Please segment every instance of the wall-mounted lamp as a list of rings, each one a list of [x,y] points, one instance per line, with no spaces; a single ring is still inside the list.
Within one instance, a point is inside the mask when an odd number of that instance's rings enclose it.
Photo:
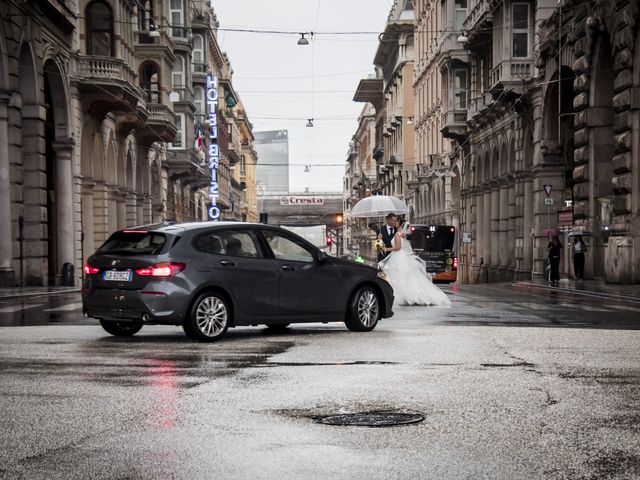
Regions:
[[[407,119],[406,123],[409,125],[413,125],[414,121],[414,117],[413,116],[409,116]]]
[[[457,42],[463,44],[464,44],[468,43],[469,39],[466,34],[464,30],[463,30],[459,36],[457,38]]]
[[[312,127],[314,126],[313,121],[313,119],[311,118],[309,119],[308,120],[308,121],[306,125],[306,127]]]
[[[150,22],[149,27],[149,37],[155,38],[159,38],[161,35],[155,24],[156,23]]]

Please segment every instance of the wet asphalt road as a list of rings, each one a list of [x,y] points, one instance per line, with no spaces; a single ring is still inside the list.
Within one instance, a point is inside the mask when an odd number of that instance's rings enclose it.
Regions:
[[[104,333],[93,320],[82,318],[75,294],[0,303],[0,431],[0,479],[245,479],[326,478],[543,479],[640,479],[640,300],[518,285],[445,287],[453,301],[453,308],[402,307],[372,333],[351,333],[340,324],[296,326],[283,334],[270,334],[260,327],[231,330],[225,340],[215,344],[190,343],[179,328],[147,326],[132,339],[117,339]],[[339,427],[314,422],[321,415],[374,411],[420,412],[426,420],[415,425],[390,428]]]

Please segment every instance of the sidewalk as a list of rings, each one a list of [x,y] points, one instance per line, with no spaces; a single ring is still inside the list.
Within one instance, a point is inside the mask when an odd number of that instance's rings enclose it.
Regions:
[[[536,280],[517,282],[518,284],[534,286],[551,290],[557,290],[569,292],[575,292],[597,294],[602,294],[613,297],[617,297],[638,300],[640,300],[640,284],[627,285],[609,284],[599,280],[587,280],[580,282],[570,279],[561,279],[559,287],[553,287],[543,280]]]
[[[81,292],[81,287],[14,287],[12,288],[0,288],[0,301],[14,299],[29,298],[43,296],[77,293]]]

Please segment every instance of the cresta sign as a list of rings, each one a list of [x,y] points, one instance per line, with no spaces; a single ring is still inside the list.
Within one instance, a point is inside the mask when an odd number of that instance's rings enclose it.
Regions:
[[[324,197],[310,196],[281,196],[280,199],[280,205],[324,205]]]
[[[207,75],[207,104],[208,120],[207,118],[209,144],[207,154],[208,166],[210,170],[210,176],[209,197],[211,201],[208,211],[209,219],[216,222],[220,219],[221,211],[217,204],[219,193],[218,173],[219,161],[218,128],[217,122],[218,88],[218,76]]]

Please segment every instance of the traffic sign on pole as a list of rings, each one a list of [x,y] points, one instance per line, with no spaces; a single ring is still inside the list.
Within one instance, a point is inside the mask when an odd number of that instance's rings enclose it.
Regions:
[[[547,198],[548,197],[550,196],[552,189],[552,185],[548,184],[544,184],[546,185],[543,185]]]

